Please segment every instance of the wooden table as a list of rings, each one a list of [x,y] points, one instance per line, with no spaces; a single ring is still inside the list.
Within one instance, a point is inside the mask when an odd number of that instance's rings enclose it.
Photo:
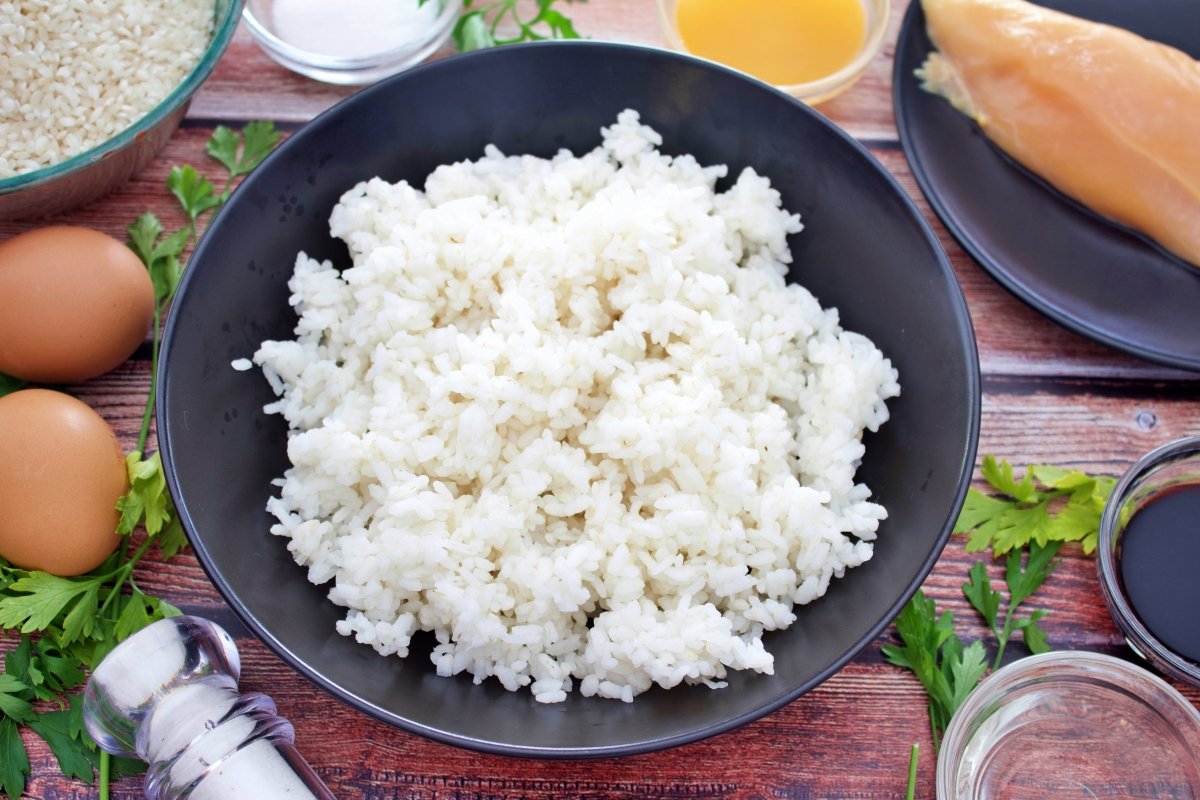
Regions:
[[[269,692],[298,730],[298,745],[337,796],[344,798],[668,798],[894,798],[902,796],[911,743],[923,743],[918,796],[932,799],[934,767],[922,691],[912,675],[884,663],[878,648],[893,636],[889,630],[833,678],[787,707],[739,730],[666,752],[614,760],[563,762],[506,759],[444,746],[381,724],[315,689],[245,631],[188,552],[168,564],[145,564],[138,583],[189,612],[210,617],[236,634],[243,656],[243,689]],[[863,142],[899,180],[936,230],[952,261],[969,304],[979,343],[984,389],[980,450],[1019,464],[1043,462],[1117,475],[1147,450],[1181,436],[1200,434],[1200,376],[1137,360],[1074,335],[1017,301],[978,267],[948,235],[913,182],[894,127],[890,94],[893,45],[906,2],[897,0],[885,49],[856,88],[819,109]],[[144,209],[179,222],[163,183],[171,164],[204,162],[203,146],[215,126],[269,118],[289,132],[351,92],[292,75],[265,57],[243,29],[191,108],[188,117],[163,154],[133,182],[104,200],[61,218],[61,222],[93,226],[123,239],[125,227]],[[1101,600],[1093,561],[1073,546],[1034,602],[1050,610],[1044,625],[1055,649],[1084,649],[1131,657]],[[135,443],[149,377],[149,347],[119,370],[72,389],[112,423],[127,450]],[[654,0],[594,0],[570,9],[580,31],[595,38],[661,44]],[[984,634],[958,589],[973,559],[957,538],[949,544],[924,588],[943,607],[953,609],[966,636]],[[50,753],[36,736],[28,738],[34,770],[27,792],[38,799],[94,797],[93,788],[62,778]],[[114,797],[141,798],[141,780],[120,782]],[[0,240],[33,225],[0,223]],[[1200,691],[1184,689],[1185,696],[1200,705]]]

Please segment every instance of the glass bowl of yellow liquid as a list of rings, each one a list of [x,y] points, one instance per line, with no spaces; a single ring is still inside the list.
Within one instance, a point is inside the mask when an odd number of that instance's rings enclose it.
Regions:
[[[812,106],[830,99],[854,85],[881,49],[890,14],[889,0],[658,0],[660,21],[671,47],[732,67],[771,84]]]

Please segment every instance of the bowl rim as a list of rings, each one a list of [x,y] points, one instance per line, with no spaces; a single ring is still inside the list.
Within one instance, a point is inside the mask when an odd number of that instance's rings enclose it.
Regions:
[[[959,340],[966,358],[968,422],[955,493],[933,547],[899,596],[857,641],[811,678],[738,715],[656,739],[642,739],[617,745],[555,747],[522,745],[447,732],[416,721],[364,699],[321,674],[277,637],[246,607],[228,581],[215,570],[207,545],[192,533],[196,527],[179,486],[169,421],[172,415],[170,351],[181,324],[173,304],[162,339],[155,412],[160,437],[159,445],[166,481],[182,525],[204,571],[240,621],[295,671],[338,700],[391,726],[445,744],[495,755],[561,760],[615,757],[647,753],[699,741],[755,721],[799,698],[831,677],[878,638],[920,587],[946,546],[974,474],[980,428],[982,395],[978,350],[970,314],[954,269],[931,226],[893,175],[858,140],[803,102],[757,78],[709,60],[663,48],[640,44],[585,40],[557,40],[504,46],[500,51],[514,54],[532,48],[585,48],[608,51],[614,58],[629,52],[692,63],[706,70],[730,75],[799,108],[860,156],[865,166],[878,174],[892,189],[925,240],[950,293],[956,325],[953,333]],[[343,105],[369,102],[395,81],[420,80],[426,71],[468,61],[487,61],[497,48],[462,54],[427,63],[388,78],[335,103],[292,136],[302,143],[307,130],[328,123]],[[204,252],[219,233],[229,212],[228,206],[217,213],[195,249],[193,259]],[[252,188],[268,166],[289,156],[284,147],[277,148],[245,180],[245,187]],[[184,297],[197,271],[185,270],[175,297]]]
[[[214,27],[211,39],[199,61],[178,85],[152,109],[134,123],[114,136],[76,155],[51,165],[5,178],[0,178],[0,195],[6,194],[46,183],[79,171],[110,156],[114,152],[124,148],[143,136],[186,102],[211,75],[234,36],[245,0],[227,0],[227,6],[218,19],[214,3]]]

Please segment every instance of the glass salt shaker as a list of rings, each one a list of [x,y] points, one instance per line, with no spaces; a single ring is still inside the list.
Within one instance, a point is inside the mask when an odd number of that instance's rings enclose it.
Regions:
[[[275,702],[262,693],[239,694],[240,659],[232,637],[219,626],[199,617],[183,616],[161,620],[143,629],[115,648],[95,670],[84,692],[83,716],[88,731],[102,748],[115,755],[140,758],[149,764],[144,787],[147,800],[336,800],[294,746],[293,725],[276,714]]]

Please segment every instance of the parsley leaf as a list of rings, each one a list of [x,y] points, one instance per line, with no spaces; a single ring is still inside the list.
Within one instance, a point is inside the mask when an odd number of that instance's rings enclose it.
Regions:
[[[84,731],[82,721],[82,705],[78,697],[72,697],[68,710],[44,712],[28,723],[29,727],[46,742],[58,762],[60,769],[65,776],[90,782],[94,780],[93,764],[88,755],[95,746]]]
[[[237,152],[240,145],[240,136],[224,125],[220,125],[215,130],[206,145],[206,153],[219,162],[231,173],[236,169],[237,161]]]
[[[21,722],[27,721],[33,717],[33,708],[31,703],[19,695],[28,691],[29,687],[13,676],[6,674],[0,674],[0,712],[6,716]]]
[[[78,660],[63,655],[60,649],[45,637],[34,640],[28,636],[22,636],[21,643],[5,657],[5,672],[29,685],[33,698],[40,700],[50,700],[56,698],[58,694],[81,685],[85,676]]]
[[[256,121],[245,124],[242,133],[244,146],[241,156],[238,161],[235,169],[230,171],[234,177],[249,173],[263,161],[280,141],[280,135],[273,123],[266,121]]]
[[[0,601],[0,626],[7,628],[19,628],[22,633],[44,630],[72,603],[78,604],[81,598],[92,597],[93,605],[91,611],[95,611],[93,590],[98,588],[103,579],[98,577],[64,578],[41,572],[31,572],[13,583]]]
[[[1014,607],[1018,606],[1031,596],[1044,582],[1057,564],[1053,560],[1061,545],[1057,542],[1039,546],[1036,542],[1031,544],[1026,565],[1022,566],[1022,554],[1018,551],[1010,552],[1006,561],[1006,580],[1010,596],[1010,606]]]
[[[19,800],[24,790],[26,777],[30,774],[30,764],[25,746],[20,737],[17,725],[13,719],[0,716],[0,788],[13,800]]]
[[[1030,502],[1037,494],[1033,484],[1033,477],[1031,472],[1027,472],[1026,476],[1019,483],[1015,481],[1012,466],[1005,460],[997,463],[993,455],[985,455],[981,467],[981,472],[989,484],[1003,493],[1023,502]]]
[[[1020,481],[1015,480],[1012,466],[1006,461],[997,462],[992,456],[985,456],[981,470],[988,483],[1006,497],[988,496],[972,488],[953,531],[970,534],[966,548],[970,553],[990,548],[995,555],[1002,555],[1033,543],[1045,546],[1049,542],[1080,542],[1086,555],[1092,553],[1097,545],[1099,523],[1107,499],[1116,481],[1108,476],[1093,477],[1076,470],[1065,470],[1046,465],[1031,466]]]
[[[128,245],[145,265],[149,266],[152,262],[155,243],[164,230],[156,215],[150,212],[145,212],[136,219],[127,229],[129,237]]]
[[[167,490],[159,453],[155,453],[148,459],[143,460],[140,453],[136,451],[126,456],[126,462],[130,491],[118,501],[117,508],[122,513],[117,529],[120,534],[131,534],[139,523],[143,523],[148,535],[155,536],[162,530],[171,517],[173,510]]]
[[[89,584],[64,619],[62,631],[59,637],[59,641],[64,647],[73,643],[91,635],[95,628],[96,620],[99,604],[100,582],[94,582]]]
[[[171,519],[156,538],[158,547],[164,558],[168,560],[172,558],[179,552],[188,545],[188,540],[172,502],[170,509]]]
[[[557,10],[551,10],[547,8],[542,11],[538,19],[550,28],[553,38],[566,39],[577,39],[581,38],[570,19]],[[549,5],[544,1],[542,5]]]
[[[483,15],[483,11],[476,10],[466,13],[457,21],[452,33],[453,40],[459,52],[468,52],[492,47],[496,45],[496,41],[489,28]]]
[[[964,701],[981,680],[987,668],[985,650],[982,642],[977,640],[961,650],[949,662],[951,676],[951,699],[947,721]]]
[[[165,559],[169,560],[187,545],[187,540],[166,485],[160,454],[156,452],[149,459],[142,459],[141,454],[136,451],[125,457],[130,487],[129,492],[118,500],[117,508],[121,513],[117,531],[122,534],[132,533],[140,523],[145,529],[148,536],[154,539]]]
[[[146,266],[155,290],[156,307],[160,312],[174,293],[181,275],[180,258],[193,231],[192,225],[187,226],[160,240],[164,230],[154,213],[145,212],[127,230],[129,237],[129,246]]]
[[[262,162],[279,141],[280,135],[272,122],[257,121],[251,122],[244,126],[240,135],[224,126],[218,126],[206,146],[206,153],[219,162],[228,170],[231,180],[250,172]]]
[[[179,201],[184,211],[194,223],[201,214],[221,204],[223,199],[215,195],[215,187],[208,179],[199,174],[195,168],[190,165],[186,165],[173,167],[167,180],[167,186]]]
[[[117,778],[138,775],[145,773],[148,765],[139,760],[112,756],[109,757],[111,775]]]
[[[169,616],[176,616],[180,613],[174,606],[158,598],[146,595],[135,588],[130,594],[124,597],[121,611],[117,619],[114,633],[117,641],[122,641],[151,623]]]
[[[1032,653],[1037,654],[1047,652],[1051,649],[1047,641],[1046,633],[1037,625],[1038,621],[1044,617],[1046,613],[1042,608],[1032,611],[1029,617],[1018,620],[1014,623],[1014,629],[1021,631],[1025,644]]]
[[[969,581],[962,584],[962,590],[974,609],[983,617],[988,626],[994,630],[997,625],[998,612],[1002,598],[999,592],[992,590],[984,561],[979,561],[974,564],[969,572]]]

